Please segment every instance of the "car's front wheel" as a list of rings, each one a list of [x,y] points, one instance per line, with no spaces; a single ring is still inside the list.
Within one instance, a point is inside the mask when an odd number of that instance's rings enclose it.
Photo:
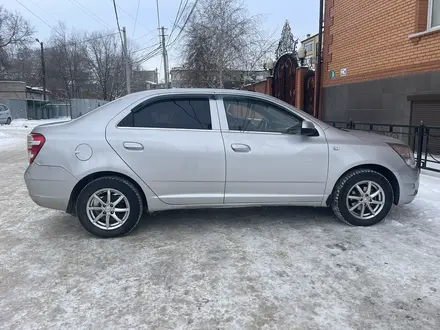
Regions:
[[[8,119],[7,117],[6,124],[6,125],[10,125],[12,120],[11,120],[10,116]]]
[[[130,182],[122,178],[109,176],[96,179],[85,186],[78,196],[77,203],[77,214],[81,224],[87,231],[94,235],[104,238],[118,237],[127,234],[136,227],[141,217],[143,210],[143,202],[139,190]]]
[[[332,208],[337,217],[341,220],[351,225],[358,226],[371,226],[380,222],[387,216],[391,209],[393,202],[393,189],[390,183],[385,176],[376,171],[368,169],[357,169],[348,173],[342,178],[338,182],[335,188],[333,196]]]

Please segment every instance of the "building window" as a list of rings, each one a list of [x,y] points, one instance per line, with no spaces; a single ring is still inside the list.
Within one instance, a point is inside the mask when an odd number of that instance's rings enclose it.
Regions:
[[[307,43],[309,44],[305,44],[304,47],[307,52],[309,52],[313,50],[313,43]]]
[[[428,15],[428,29],[440,26],[440,0],[429,0]]]

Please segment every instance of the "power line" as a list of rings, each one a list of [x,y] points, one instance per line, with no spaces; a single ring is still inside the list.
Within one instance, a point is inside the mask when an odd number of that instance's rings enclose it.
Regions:
[[[66,37],[56,29],[49,24],[43,19],[36,14],[26,6],[19,0],[15,0],[30,13],[55,32],[63,38]],[[97,37],[91,38],[86,39],[74,42],[66,43],[66,45],[72,45],[103,38],[117,34],[117,32]],[[46,49],[49,48],[54,48],[52,47],[46,47]],[[26,46],[29,49],[33,49]]]
[[[181,0],[179,6],[178,10],[176,14],[175,20],[174,21],[173,26],[170,33],[170,39],[174,31],[179,20],[179,14],[182,7],[183,1],[184,0]],[[184,10],[183,8],[182,11]]]
[[[49,24],[47,22],[37,15],[26,6],[20,1],[19,0],[15,0],[30,13],[51,29],[58,33],[59,33],[56,29]]]
[[[153,45],[152,45],[139,49],[133,51],[133,53],[137,53],[142,51],[150,49],[154,47],[160,47],[160,45],[161,44],[157,43]]]
[[[185,28],[198,2],[198,0],[195,0],[195,2],[189,14],[188,15],[186,20],[184,24],[180,30],[176,38],[169,44],[169,48],[171,48],[177,41],[181,34]]]
[[[151,42],[154,40],[156,40],[157,36],[154,36],[154,37],[145,42],[138,46],[141,47],[142,47]],[[146,48],[148,48],[151,46],[146,46]],[[157,40],[156,43],[154,44],[157,44]]]
[[[68,43],[67,44],[67,45],[74,44],[82,43],[95,40],[101,39],[118,34],[118,32],[113,32],[115,33],[107,34],[102,36],[91,38],[81,40],[76,42]]]
[[[70,2],[80,9],[82,11],[97,22],[106,28],[110,28],[111,29],[110,25],[109,25],[99,17],[92,12],[76,0],[67,0]]]
[[[181,21],[184,16],[184,14],[186,10],[189,0],[186,0],[186,1],[180,13],[178,19],[177,17],[177,22],[174,23],[177,25],[173,26],[173,28],[168,39],[168,44],[171,39],[176,27],[180,24]]]
[[[136,13],[135,17],[135,21],[133,30],[133,34],[132,37],[134,37],[136,27],[138,15],[140,3],[140,0],[138,0]]]
[[[109,34],[108,34],[96,37],[84,39],[82,40],[71,42],[69,42],[62,45],[64,46],[69,46],[76,45],[87,42],[95,40],[101,39],[118,34],[117,32]],[[35,48],[31,48],[28,46],[24,44],[22,45],[29,50],[33,51],[37,50]],[[48,46],[50,47],[45,46],[45,49],[50,49],[58,47],[56,46]]]
[[[62,22],[57,19],[53,17],[53,15],[49,13],[44,9],[36,2],[33,0],[30,1],[34,3],[34,5],[35,5],[42,11],[48,15],[54,20],[58,22],[58,24],[62,25]]]
[[[141,39],[151,34],[157,30],[155,29],[153,30],[150,31],[150,32],[139,37],[132,40],[135,41]],[[157,36],[153,37],[156,38],[156,37]]]
[[[134,61],[136,64],[140,64],[160,54],[161,50],[161,47],[157,47],[157,48],[140,58]]]

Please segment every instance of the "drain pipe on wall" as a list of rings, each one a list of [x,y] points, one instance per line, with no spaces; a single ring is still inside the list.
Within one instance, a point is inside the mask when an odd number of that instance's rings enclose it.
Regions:
[[[316,76],[315,97],[315,117],[322,119],[321,95],[322,87],[322,65],[323,43],[323,35],[324,13],[324,0],[320,0],[319,26],[319,38],[318,43],[319,47],[318,48],[319,50],[317,56]]]

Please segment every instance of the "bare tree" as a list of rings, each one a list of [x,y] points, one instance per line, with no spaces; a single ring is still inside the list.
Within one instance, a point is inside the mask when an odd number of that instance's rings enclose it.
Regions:
[[[124,90],[124,85],[125,79],[124,75],[122,49],[115,34],[108,35],[108,33],[99,32],[95,32],[87,35],[88,40],[87,45],[88,52],[87,54],[89,61],[93,79],[96,83],[98,87],[98,98],[101,98],[105,100],[112,100],[117,97],[121,96]]]
[[[46,50],[46,71],[48,78],[47,84],[48,89],[52,91],[54,96],[70,99],[80,97],[92,97],[90,90],[90,63],[87,56],[87,47],[77,31],[69,32],[64,25],[60,25],[56,34],[53,35]]]
[[[258,67],[262,67],[261,63],[272,50],[273,43],[270,38],[264,38],[264,33],[260,30],[261,16],[250,16],[241,0],[201,0],[188,21],[185,36],[185,66],[188,70],[192,87],[215,87],[224,88],[226,80],[235,78],[230,75],[237,75],[233,71],[240,70],[244,72],[254,70]]]
[[[14,47],[20,46],[23,47],[29,42],[34,32],[34,30],[28,21],[23,18],[20,14],[14,12],[10,12],[1,5],[0,6],[0,75],[3,76],[8,68],[10,63],[8,62],[13,56]]]
[[[32,86],[35,86],[41,84],[42,80],[41,64],[40,57],[40,53],[39,49],[35,48],[30,48],[26,46],[18,46],[8,51],[9,57],[7,69],[5,73],[3,74],[3,78],[9,80],[16,80],[23,81]]]
[[[9,45],[13,45],[29,41],[35,30],[31,27],[29,22],[23,18],[20,14],[9,11],[0,5],[0,48],[3,48]]]

